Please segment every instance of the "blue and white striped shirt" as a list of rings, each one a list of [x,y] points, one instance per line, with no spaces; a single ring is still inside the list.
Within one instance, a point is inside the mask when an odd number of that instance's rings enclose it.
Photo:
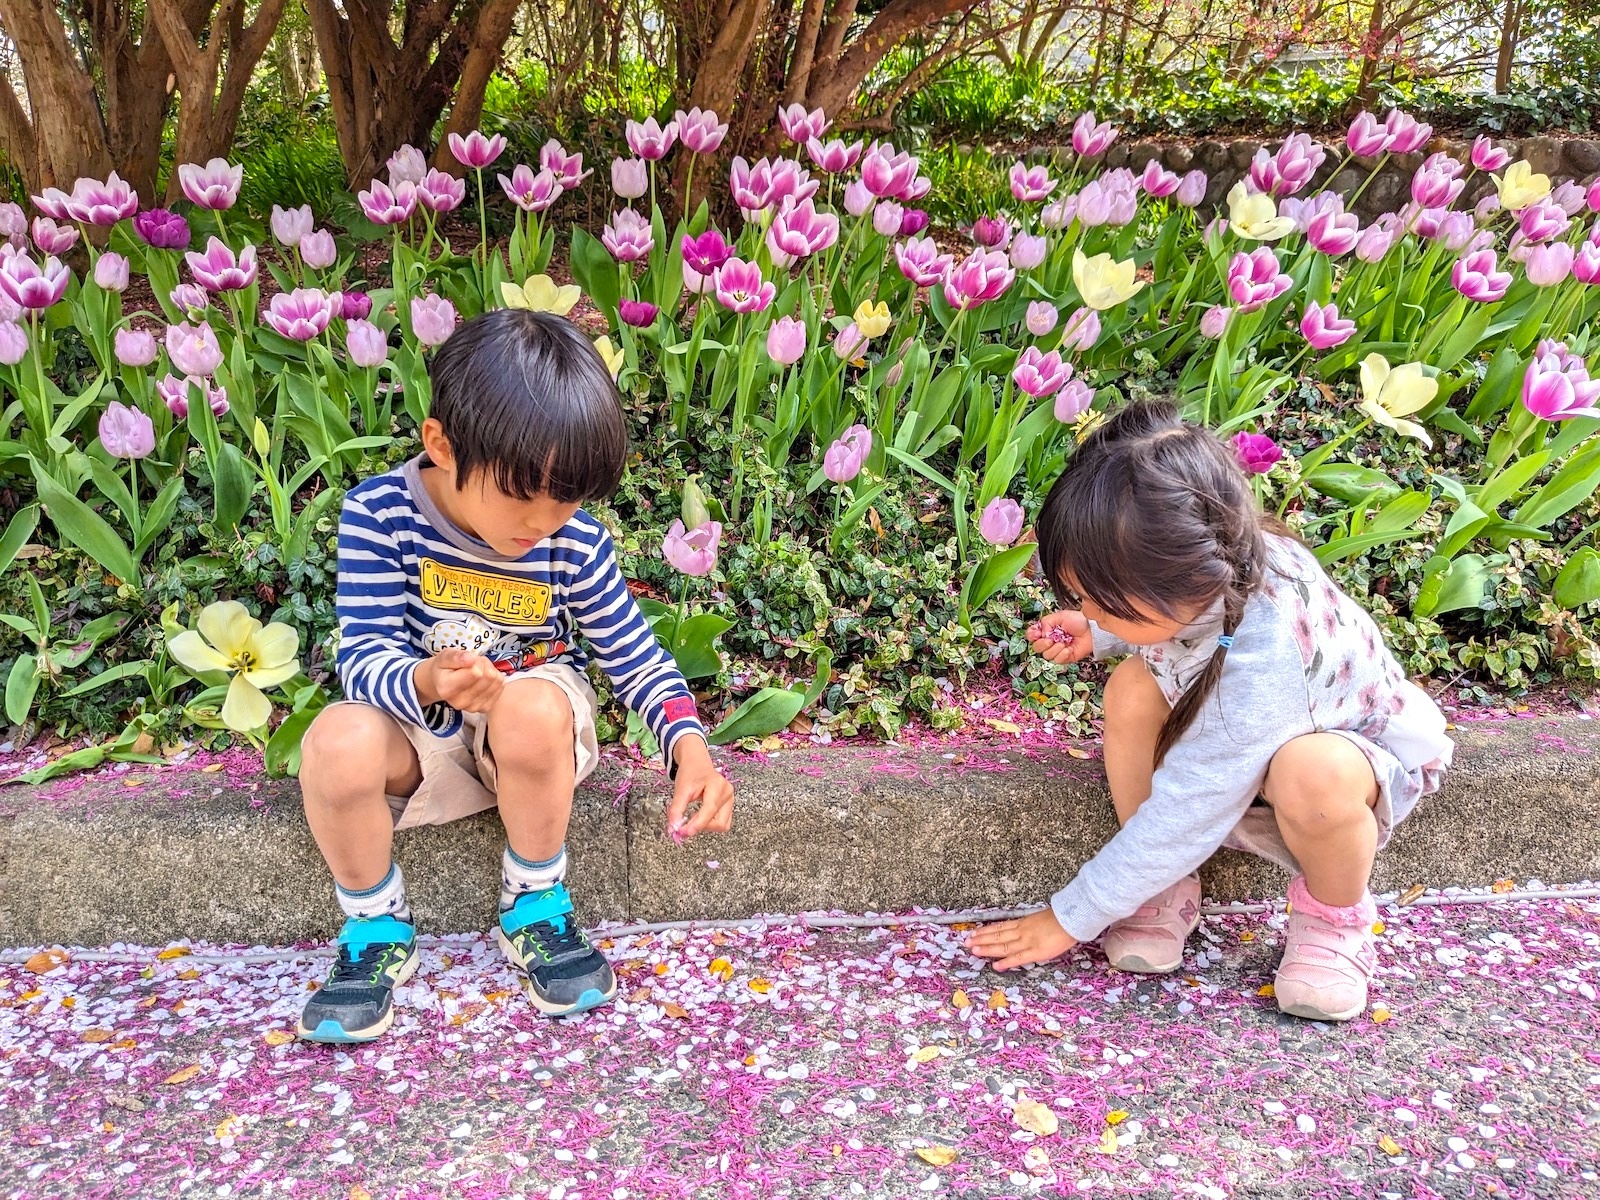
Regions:
[[[647,723],[670,766],[674,744],[687,733],[704,734],[691,693],[669,653],[661,647],[625,584],[610,535],[600,523],[581,509],[563,528],[519,558],[504,557],[451,523],[433,502],[421,478],[422,458],[352,487],[344,501],[338,535],[337,612],[340,636],[336,668],[346,696],[447,737],[461,728],[461,713],[444,703],[421,707],[412,679],[417,664],[445,648],[462,648],[486,655],[508,676],[547,661],[565,663],[582,673],[589,660],[575,638],[581,633],[620,699]]]

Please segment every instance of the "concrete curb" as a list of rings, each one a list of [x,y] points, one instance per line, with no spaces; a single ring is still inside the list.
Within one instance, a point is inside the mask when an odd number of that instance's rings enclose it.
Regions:
[[[832,748],[728,760],[740,796],[736,830],[680,847],[662,837],[665,776],[609,756],[578,796],[569,837],[573,884],[584,920],[704,918],[829,909],[860,911],[1007,906],[1043,900],[1110,837],[1115,827],[1100,765],[1059,748],[1033,749],[1019,741],[987,741],[935,750]],[[337,927],[330,881],[303,820],[296,784],[241,773],[211,775],[135,769],[122,774],[0,792],[0,945],[150,943],[196,939],[277,944],[329,937]],[[1443,793],[1423,803],[1380,857],[1374,887],[1481,885],[1503,877],[1565,883],[1600,877],[1600,723],[1569,716],[1482,721],[1458,731],[1457,768]],[[482,930],[491,921],[503,832],[494,814],[397,835],[396,847],[423,930],[438,933]],[[1225,900],[1281,894],[1286,878],[1270,864],[1223,851],[1206,868],[1207,894]]]

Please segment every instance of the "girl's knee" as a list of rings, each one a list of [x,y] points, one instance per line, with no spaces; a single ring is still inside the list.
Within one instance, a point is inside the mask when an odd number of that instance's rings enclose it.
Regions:
[[[508,680],[500,698],[488,715],[489,737],[497,759],[502,762],[520,757],[544,760],[554,746],[571,744],[574,737],[574,717],[571,701],[558,685],[543,679]]]
[[[1263,792],[1279,819],[1303,827],[1331,825],[1363,817],[1377,800],[1378,789],[1373,770],[1365,755],[1347,739],[1335,734],[1313,734],[1294,739],[1281,748],[1271,761]]]

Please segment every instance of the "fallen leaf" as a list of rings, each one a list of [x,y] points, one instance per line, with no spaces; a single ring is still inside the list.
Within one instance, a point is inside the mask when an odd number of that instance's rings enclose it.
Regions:
[[[963,1010],[971,1006],[971,1001],[963,990],[958,989],[953,994],[951,1000],[952,1006],[959,1010]]]
[[[1105,1119],[1108,1126],[1114,1126],[1118,1125],[1127,1119],[1130,1115],[1127,1111],[1118,1109],[1108,1112]]]
[[[749,981],[748,985],[751,990],[759,994],[766,994],[770,992],[772,985],[767,979],[761,978],[756,978]]]
[[[271,1029],[264,1034],[264,1041],[269,1046],[276,1047],[288,1044],[295,1040],[295,1034],[289,1031],[281,1029]]]
[[[38,951],[24,962],[24,969],[35,974],[45,974],[50,972],[70,961],[70,957],[66,951],[61,948]]]
[[[944,1146],[921,1147],[915,1150],[916,1155],[924,1161],[935,1166],[949,1166],[959,1158],[960,1152],[957,1148]]]
[[[88,1043],[103,1043],[110,1042],[114,1036],[114,1031],[102,1028],[92,1028],[84,1032],[81,1036],[81,1041]]]
[[[1505,894],[1515,890],[1515,883],[1513,879],[1509,878],[1504,878],[1496,881],[1491,885],[1491,891],[1496,894]]]
[[[911,1056],[914,1061],[925,1064],[932,1061],[940,1056],[941,1052],[937,1046],[923,1046],[916,1050]]]
[[[177,1070],[162,1081],[164,1085],[177,1086],[188,1082],[196,1077],[202,1069],[197,1063]]]
[[[158,960],[164,961],[171,960],[188,956],[193,953],[190,948],[181,946],[174,946],[163,950],[156,956]]]
[[[688,1011],[676,1003],[669,1001],[663,1005],[664,1012],[668,1016],[677,1019],[687,1019],[689,1015]]]
[[[1386,1134],[1380,1137],[1378,1144],[1381,1151],[1386,1155],[1392,1157],[1402,1154],[1402,1147],[1389,1136]]]
[[[1102,1131],[1096,1149],[1097,1153],[1112,1155],[1116,1153],[1118,1149],[1117,1136],[1113,1129],[1109,1128]]]
[[[1020,1128],[1035,1135],[1045,1137],[1054,1135],[1059,1127],[1059,1121],[1055,1113],[1046,1105],[1026,1097],[1019,1097],[1014,1106],[1012,1114],[1014,1123]]]
[[[1259,988],[1256,993],[1260,997],[1271,998],[1275,997],[1275,985],[1270,983]]]
[[[1392,1018],[1392,1013],[1387,1008],[1381,1007],[1377,1007],[1373,1010],[1372,1019],[1375,1024],[1384,1024]]]
[[[1009,1002],[1005,994],[1002,990],[997,989],[991,992],[987,1002],[987,1006],[990,1011],[997,1011],[1008,1007]]]
[[[1426,886],[1422,884],[1414,884],[1406,889],[1398,898],[1397,904],[1403,908],[1414,903],[1426,893]]]
[[[1021,727],[1013,722],[994,718],[984,718],[984,723],[997,731],[1009,734],[1021,734]]]

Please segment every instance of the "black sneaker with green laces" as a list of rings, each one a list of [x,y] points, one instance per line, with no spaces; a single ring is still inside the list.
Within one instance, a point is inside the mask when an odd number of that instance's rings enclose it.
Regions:
[[[304,1040],[328,1043],[362,1043],[378,1038],[393,1022],[392,993],[412,975],[418,963],[414,926],[389,915],[368,918],[348,918],[337,939],[338,958],[325,982],[306,1002],[297,1033]]]
[[[533,1005],[546,1015],[559,1016],[582,1012],[607,1003],[617,995],[617,980],[608,962],[591,944],[575,920],[571,900],[563,884],[558,882],[549,889],[520,896],[511,908],[500,914],[497,940],[506,956],[523,977],[523,987]]]

